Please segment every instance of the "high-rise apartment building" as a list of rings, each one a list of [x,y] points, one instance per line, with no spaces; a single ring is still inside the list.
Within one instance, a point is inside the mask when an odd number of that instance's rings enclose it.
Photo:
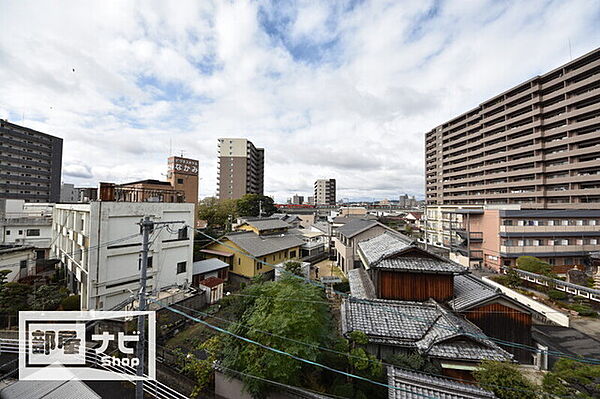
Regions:
[[[315,205],[336,205],[336,179],[318,179],[314,184],[314,197]]]
[[[477,107],[435,128],[425,135],[426,165],[426,205],[481,204],[485,205],[518,204],[528,208],[588,208],[600,209],[600,48],[543,75],[535,77],[482,103]]]
[[[62,153],[63,140],[59,138],[25,127],[14,124],[4,120],[0,120],[0,199],[21,199],[27,202],[56,202],[60,201],[61,181]]]
[[[220,138],[218,141],[218,155],[219,159],[218,163],[217,188],[217,195],[219,199],[237,199],[246,194],[263,194],[264,184],[264,149],[255,147],[252,142],[246,139],[236,138]]]

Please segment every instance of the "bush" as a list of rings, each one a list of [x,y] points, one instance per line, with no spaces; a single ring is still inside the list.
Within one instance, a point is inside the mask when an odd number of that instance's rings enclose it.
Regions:
[[[480,386],[485,389],[492,391],[500,399],[536,399],[538,396],[536,392],[537,388],[524,377],[516,365],[510,363],[491,361],[487,361],[481,362],[481,366],[478,370],[474,371],[474,375]]]
[[[554,277],[552,271],[551,265],[535,257],[531,256],[522,256],[517,259],[516,263],[516,267],[519,269],[530,272],[542,275]]]
[[[61,303],[62,310],[69,311],[73,311],[80,310],[80,295],[72,295],[62,300]]]
[[[552,289],[548,291],[548,297],[553,300],[563,300],[567,298],[567,294],[564,292]]]
[[[593,317],[597,316],[597,312],[588,305],[584,304],[575,304],[570,306],[571,309],[577,312],[580,316],[584,316]]]

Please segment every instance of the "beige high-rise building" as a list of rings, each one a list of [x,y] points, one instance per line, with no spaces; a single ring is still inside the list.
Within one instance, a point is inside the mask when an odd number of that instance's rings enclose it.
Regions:
[[[336,179],[318,179],[314,184],[314,197],[315,205],[336,205]]]
[[[218,155],[219,159],[218,164],[217,186],[218,188],[217,195],[219,199],[237,199],[246,194],[263,194],[264,186],[264,149],[255,147],[253,143],[246,139],[240,138],[220,138],[218,141]]]
[[[485,205],[518,204],[527,208],[557,209],[566,208],[600,209],[600,48],[542,75],[534,77],[484,102],[477,107],[434,128],[425,136],[426,200],[428,206],[476,204]]]

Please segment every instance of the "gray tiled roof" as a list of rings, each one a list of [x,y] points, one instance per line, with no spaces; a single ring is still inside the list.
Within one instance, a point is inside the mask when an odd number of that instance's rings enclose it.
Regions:
[[[449,379],[416,372],[399,369],[395,367],[387,367],[388,384],[396,389],[388,388],[388,399],[422,399],[426,397],[448,399],[468,399],[495,398],[495,394],[471,384],[467,384]]]
[[[342,302],[342,332],[346,333],[359,330],[368,335],[370,340],[374,342],[413,347],[415,342],[421,339],[426,332],[439,316],[436,304],[416,302],[381,300],[357,300],[349,299]]]
[[[294,247],[301,246],[304,242],[298,235],[284,234],[261,236],[258,235],[253,232],[243,232],[241,233],[232,233],[224,236],[252,255],[258,257]]]
[[[398,252],[409,247],[413,241],[410,239],[398,233],[393,233],[388,231],[373,238],[358,243],[358,246],[369,263],[370,264],[376,263],[385,257]]]
[[[399,271],[413,271],[429,273],[462,273],[466,271],[465,267],[457,263],[447,260],[432,258],[428,258],[412,256],[408,256],[406,257],[400,257],[389,259],[385,259],[379,262],[375,267],[382,269],[393,269]]]
[[[449,359],[479,361],[486,359],[495,360],[510,360],[512,356],[493,342],[478,328],[467,320],[457,317],[433,301],[424,303],[382,300],[368,300],[350,299],[343,301],[341,309],[342,334],[358,330],[363,331],[368,337],[371,343],[412,348],[416,349],[421,353],[433,357]]]
[[[197,261],[193,262],[193,275],[206,273],[217,270],[222,269],[229,266],[228,264],[216,258],[210,258],[205,260]]]
[[[493,298],[501,295],[498,289],[492,287],[477,277],[470,274],[458,275],[454,277],[454,299],[448,302],[448,304],[454,311],[463,311],[468,309],[477,304],[482,303]]]
[[[283,220],[272,218],[274,219],[267,219],[247,220],[245,223],[255,228],[259,231],[288,228],[291,226]]]
[[[372,227],[381,224],[375,220],[368,220],[360,218],[356,218],[349,221],[342,226],[337,228],[337,232],[343,235],[348,238],[351,238],[356,235],[362,232],[367,230]]]
[[[432,273],[462,273],[466,271],[465,267],[459,264],[443,258],[424,250],[420,248],[409,238],[398,233],[390,232],[386,232],[378,236],[358,243],[359,252],[368,263],[367,268],[392,269],[398,271],[402,271]]]
[[[376,298],[376,294],[374,286],[371,280],[364,269],[360,268],[356,268],[348,271],[348,278],[350,287],[351,295],[356,298],[367,299],[372,299]]]

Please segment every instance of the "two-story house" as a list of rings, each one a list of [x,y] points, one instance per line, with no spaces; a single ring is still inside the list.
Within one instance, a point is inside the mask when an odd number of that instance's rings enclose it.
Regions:
[[[375,220],[361,218],[357,218],[349,221],[341,226],[337,227],[336,234],[333,240],[334,244],[334,248],[337,266],[340,267],[345,275],[348,271],[360,266],[361,262],[358,256],[358,248],[357,244],[362,241],[375,237],[387,232],[396,234],[408,243],[413,240],[406,237]]]

